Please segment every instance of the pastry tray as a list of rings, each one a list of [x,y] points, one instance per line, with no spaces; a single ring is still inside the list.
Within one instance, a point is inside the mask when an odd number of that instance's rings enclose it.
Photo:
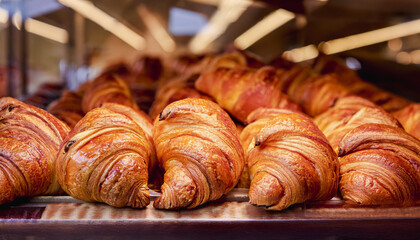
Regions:
[[[272,212],[248,203],[247,189],[235,189],[219,200],[191,210],[155,210],[151,204],[144,209],[116,208],[98,203],[89,203],[75,199],[69,196],[37,197],[22,199],[0,207],[0,239],[46,239],[65,238],[72,239],[76,238],[93,239],[137,238],[147,239],[151,238],[166,239],[253,239],[257,238],[272,239],[366,239],[370,238],[385,239],[420,239],[420,201],[412,206],[387,206],[365,207],[347,204],[336,198],[326,201],[309,202],[295,205],[281,212]],[[151,190],[151,201],[160,194]]]

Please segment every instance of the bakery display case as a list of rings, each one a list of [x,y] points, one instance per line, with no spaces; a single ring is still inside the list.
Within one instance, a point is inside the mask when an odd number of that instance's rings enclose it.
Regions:
[[[247,239],[262,237],[272,239],[418,239],[420,222],[420,109],[420,2],[413,0],[394,1],[302,0],[291,1],[209,0],[121,0],[0,0],[0,98],[0,192],[0,235],[6,239],[84,238]]]

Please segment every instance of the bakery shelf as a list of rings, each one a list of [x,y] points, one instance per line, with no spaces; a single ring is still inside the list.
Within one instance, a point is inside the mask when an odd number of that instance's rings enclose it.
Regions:
[[[420,235],[418,228],[420,224],[420,203],[407,207],[389,206],[367,207],[346,204],[341,200],[335,198],[329,201],[317,202],[311,202],[296,205],[284,211],[278,212],[271,212],[249,204],[245,189],[236,189],[220,200],[192,210],[171,211],[154,209],[151,203],[146,209],[114,208],[100,203],[87,203],[67,196],[51,197],[38,197],[23,199],[0,208],[0,233],[8,239],[13,238],[32,237],[36,239],[53,238],[107,238],[123,237],[134,238],[185,239],[254,239],[260,237],[267,239],[276,239],[280,237],[288,239],[308,238],[313,239],[365,239],[374,237],[380,239],[400,239],[403,235],[405,239],[418,239]],[[159,194],[152,191],[151,196],[152,200]]]

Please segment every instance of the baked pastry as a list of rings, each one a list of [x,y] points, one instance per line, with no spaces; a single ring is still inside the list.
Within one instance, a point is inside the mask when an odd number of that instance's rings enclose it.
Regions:
[[[313,67],[313,71],[319,74],[326,74],[335,73],[337,76],[340,83],[352,94],[362,97],[371,101],[384,109],[388,112],[392,112],[401,109],[411,103],[410,101],[400,96],[398,96],[385,90],[379,88],[373,84],[362,80],[355,71],[347,67],[340,59],[325,55],[321,55],[321,56],[317,58],[315,63]]]
[[[339,164],[336,155],[329,144],[326,138],[309,117],[302,114],[280,109],[281,113],[272,118],[273,112],[266,111],[261,113],[261,121],[257,119],[254,123],[249,124],[250,131],[261,129],[252,139],[247,151],[247,160],[251,181],[249,192],[250,203],[258,206],[262,206],[270,210],[282,210],[296,203],[302,203],[308,200],[327,200],[333,197],[337,193],[339,170]],[[248,130],[244,129],[243,135]]]
[[[402,128],[399,122],[389,113],[367,100],[362,98],[353,96],[339,99],[331,109],[316,117],[315,121],[324,132],[335,150],[338,154],[340,163],[340,180],[339,187],[341,196],[347,201],[364,205],[403,204],[413,203],[419,197],[419,156],[419,144],[418,140],[406,133]]]
[[[56,176],[54,165],[59,147],[65,137],[70,130],[66,124],[59,120],[49,113],[41,109],[21,102],[13,98],[8,97],[0,98],[0,174],[0,204],[10,202],[19,197],[41,195],[53,195],[61,192]]]
[[[150,108],[149,115],[154,119],[159,115],[166,106],[175,101],[181,100],[187,98],[201,98],[211,100],[211,98],[204,94],[199,92],[194,88],[194,84],[199,75],[195,75],[185,74],[173,78],[164,82],[161,82],[156,93],[155,100]]]
[[[402,125],[407,132],[414,136],[418,139],[420,139],[420,104],[418,103],[413,103],[398,111],[393,113],[393,114],[398,120]]]
[[[237,183],[243,169],[244,163],[243,149],[240,144],[235,125],[226,112],[213,102],[202,99],[185,99],[170,104],[163,111],[159,117],[155,119],[153,133],[156,150],[160,166],[165,170],[164,182],[161,188],[162,195],[154,201],[154,207],[160,209],[194,208],[207,202],[218,199],[231,190]]]
[[[382,124],[368,123],[359,126],[351,130],[344,136],[339,145],[340,169],[340,192],[344,199],[353,202],[366,205],[401,204],[413,204],[420,196],[420,141],[400,128]]]
[[[328,75],[311,76],[303,79],[303,81],[295,80],[291,83],[287,91],[288,94],[292,100],[298,104],[303,108],[304,112],[313,117],[318,115],[322,113],[332,106],[337,99],[347,95],[349,95],[349,91],[343,86],[339,82],[337,75],[333,74],[326,74]]]
[[[93,80],[86,90],[83,96],[82,103],[82,108],[85,114],[86,113],[93,109],[101,106],[102,104],[107,102],[116,103],[128,106],[134,109],[138,109],[137,105],[133,99],[129,88],[126,82],[116,75],[114,74],[103,74]]]
[[[64,191],[75,198],[91,202],[103,202],[112,206],[119,207],[130,206],[134,208],[142,208],[149,204],[148,170],[154,163],[155,154],[151,134],[152,125],[146,114],[126,106],[113,103],[105,103],[102,107],[96,108],[89,112],[79,121],[66,138],[61,146],[56,163],[57,177]]]
[[[82,96],[76,92],[70,91],[64,91],[59,99],[49,104],[47,108],[48,111],[59,119],[63,121],[72,129],[76,124],[84,115],[81,104],[82,100]]]
[[[255,136],[266,124],[269,120],[282,113],[287,112],[287,110],[278,109],[270,108],[259,108],[254,111],[247,117],[246,123],[247,125],[239,132],[240,140],[241,144],[244,150],[245,157],[246,159],[248,149],[251,142]],[[245,162],[244,170],[243,171],[239,182],[237,187],[245,188],[249,188],[250,184],[249,170],[247,162]]]
[[[261,107],[268,108],[281,108],[299,110],[299,106],[289,99],[285,94],[281,93],[280,89],[278,85],[279,83],[275,68],[267,66],[259,69],[253,69],[245,67],[227,68],[217,68],[216,70],[205,73],[203,73],[195,83],[195,87],[199,90],[213,97],[219,105],[225,109],[233,116],[240,121],[244,122],[249,114],[254,110]]]
[[[369,101],[363,98],[355,96],[347,96],[336,101],[332,107],[322,114],[314,118],[314,121],[325,135],[329,141],[334,150],[338,153],[338,146],[343,136],[353,129],[366,123],[373,123],[384,124],[396,127],[401,127],[397,120],[381,108]]]

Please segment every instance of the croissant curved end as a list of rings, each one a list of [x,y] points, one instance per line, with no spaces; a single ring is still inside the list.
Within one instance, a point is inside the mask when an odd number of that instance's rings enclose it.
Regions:
[[[140,187],[135,192],[134,190],[133,195],[131,199],[130,198],[130,203],[131,207],[136,208],[142,208],[150,204],[150,195],[149,190],[148,188]]]
[[[172,112],[170,111],[164,111],[166,110],[162,111],[159,115],[159,121],[161,121],[165,120],[169,117]]]
[[[154,202],[153,207],[159,209],[170,209],[191,208],[195,207],[197,204],[190,205],[193,203],[197,191],[197,187],[193,179],[184,171],[181,168],[175,167],[168,170],[165,174],[165,181],[161,188],[162,193]]]
[[[258,172],[254,177],[251,183],[249,193],[250,203],[254,205],[260,206],[264,206],[268,208],[279,203],[281,199],[284,194],[284,190],[277,178],[270,174],[265,172]]]
[[[3,172],[3,171],[0,170],[0,190],[1,188],[0,197],[0,205],[5,203],[12,202],[15,198],[15,193],[14,189],[11,185],[7,177]]]

